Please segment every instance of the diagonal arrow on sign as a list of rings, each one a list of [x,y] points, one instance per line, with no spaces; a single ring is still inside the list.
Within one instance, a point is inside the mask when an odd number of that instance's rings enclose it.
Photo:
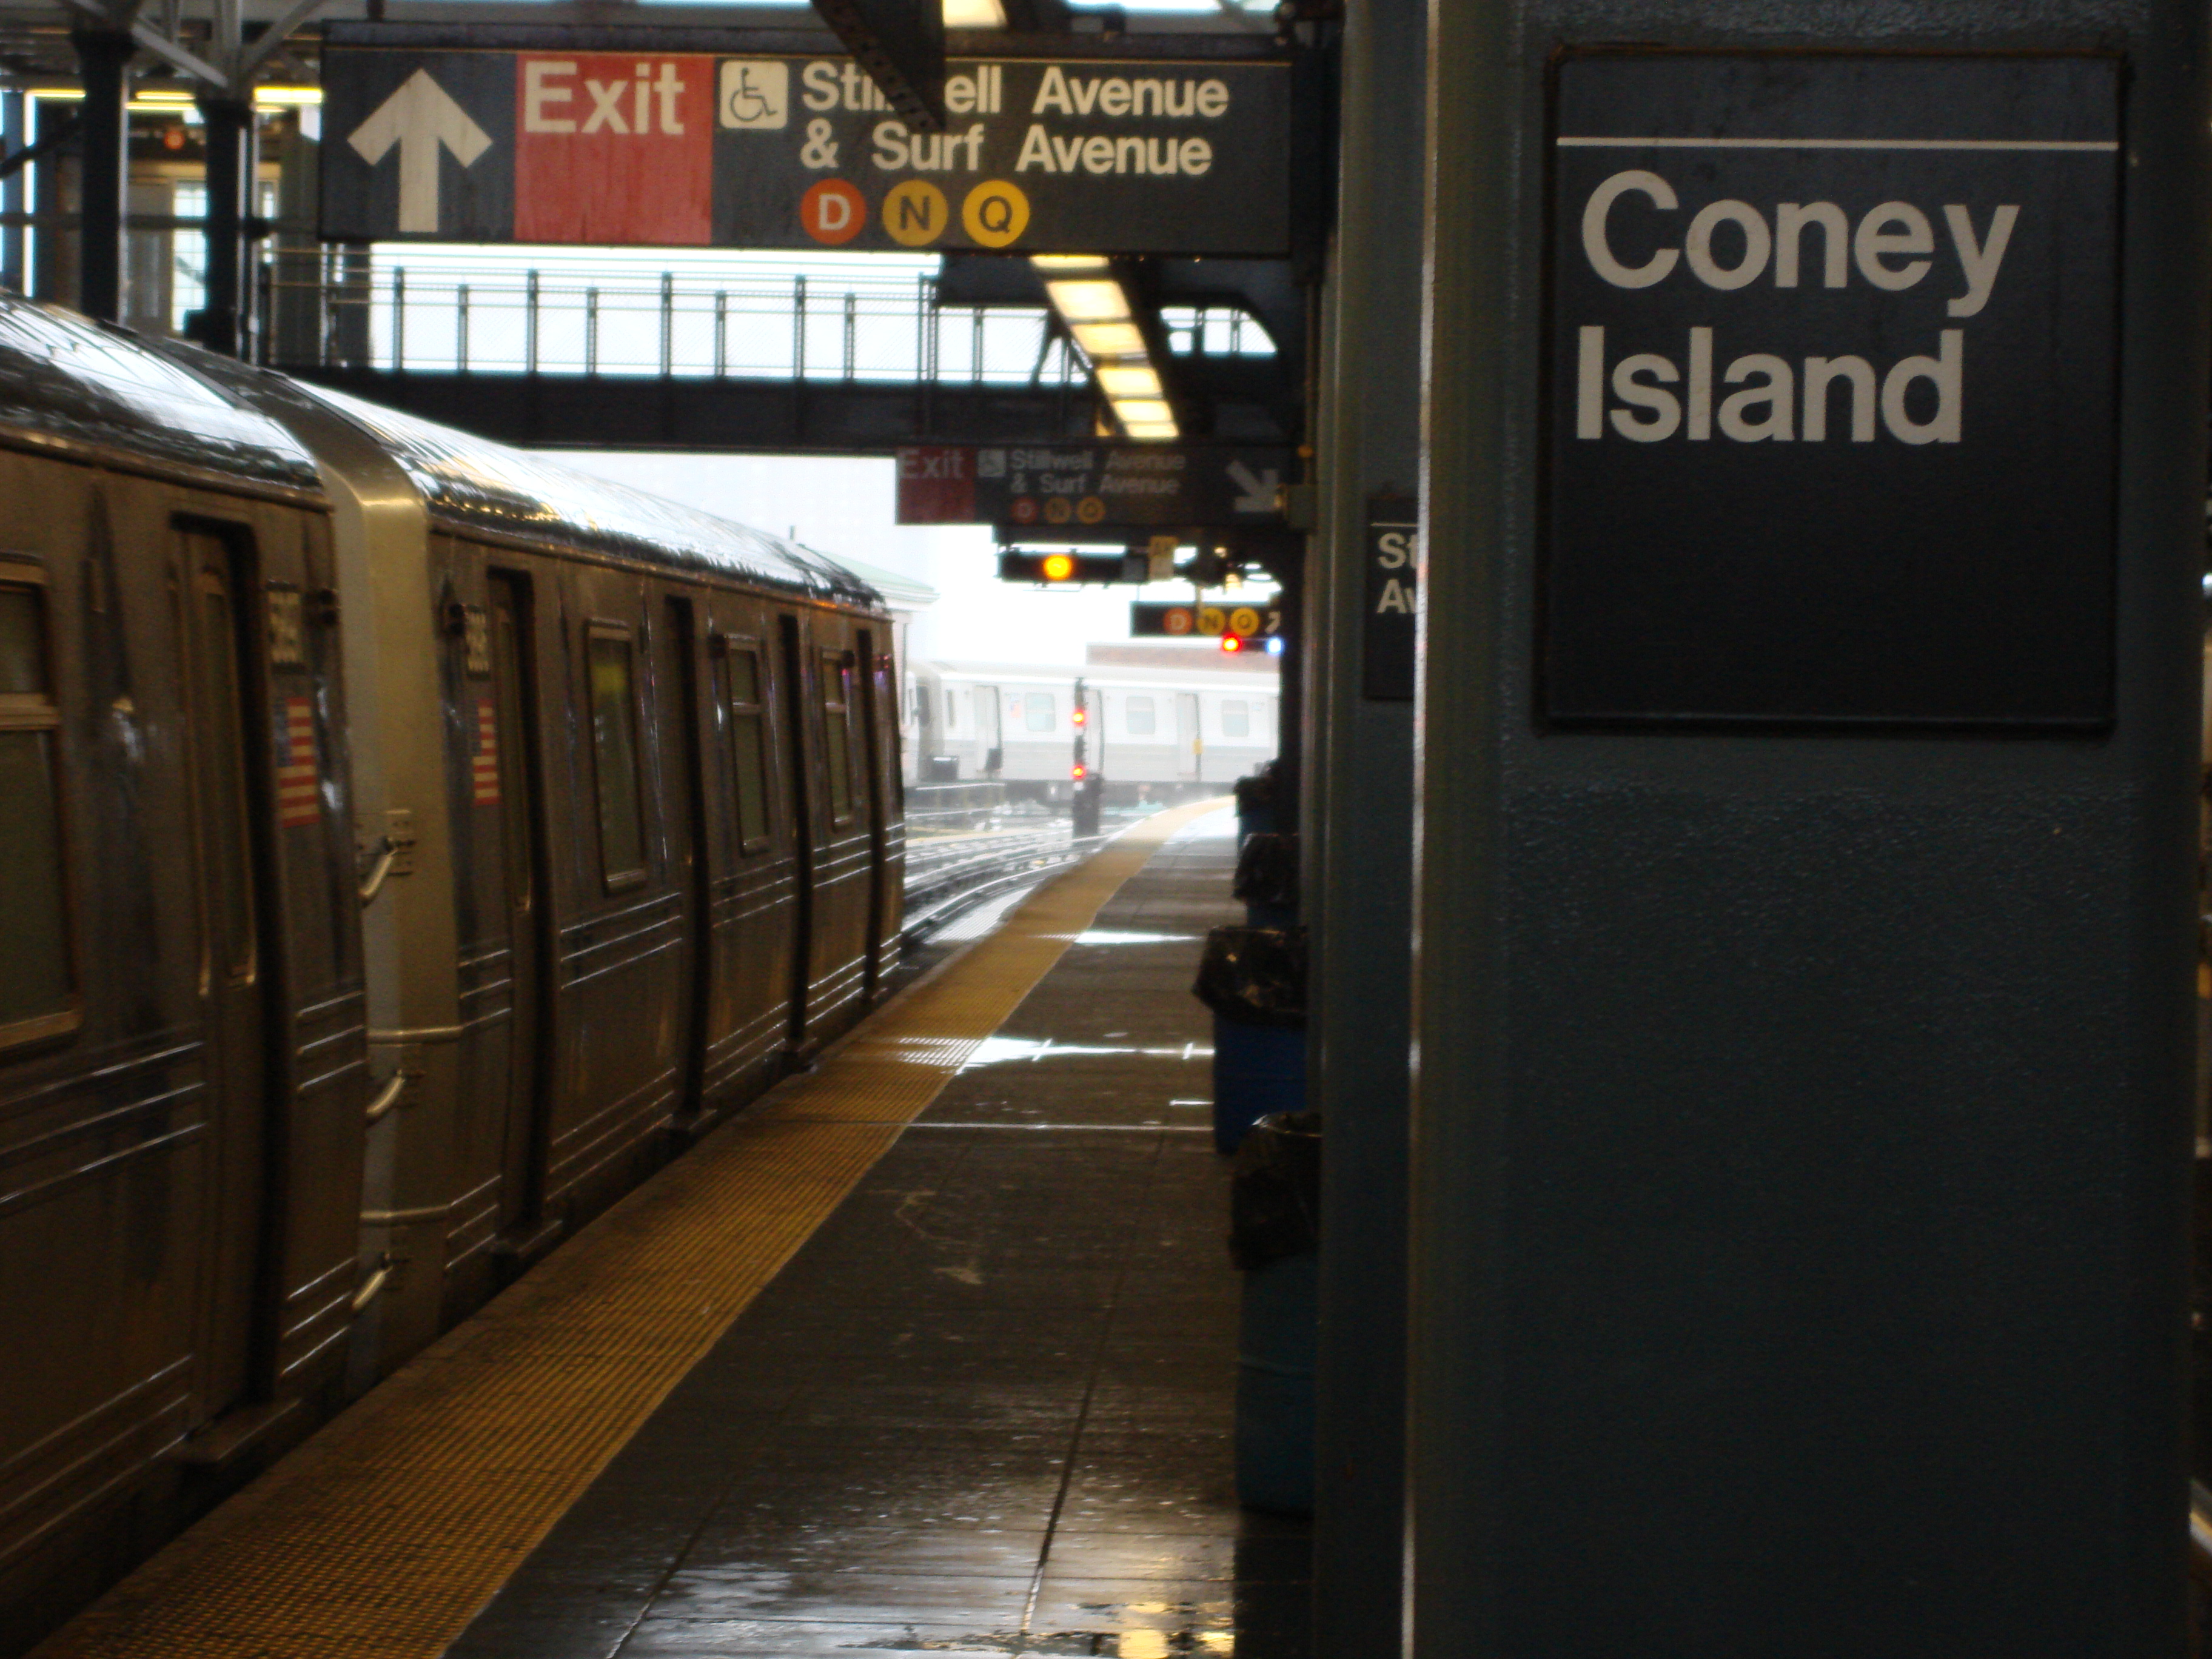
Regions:
[[[1242,513],[1273,513],[1279,509],[1279,474],[1276,469],[1267,468],[1256,475],[1241,460],[1229,462],[1225,469],[1231,482],[1240,492],[1232,503],[1233,510]]]
[[[349,145],[373,168],[397,145],[399,150],[398,232],[435,235],[439,229],[440,149],[450,149],[465,169],[471,165],[491,146],[492,140],[465,110],[425,70],[418,69],[347,139]]]

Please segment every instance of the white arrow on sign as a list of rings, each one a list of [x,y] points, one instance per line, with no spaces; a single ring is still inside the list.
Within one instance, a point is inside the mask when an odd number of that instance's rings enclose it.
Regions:
[[[398,232],[435,235],[439,229],[440,148],[449,149],[465,169],[473,164],[493,142],[455,100],[423,70],[418,69],[347,140],[369,167],[375,167],[396,144],[399,149]]]
[[[1233,510],[1243,513],[1273,513],[1278,509],[1279,475],[1278,471],[1270,467],[1256,476],[1242,461],[1231,461],[1226,469],[1231,482],[1241,493],[1232,501]]]

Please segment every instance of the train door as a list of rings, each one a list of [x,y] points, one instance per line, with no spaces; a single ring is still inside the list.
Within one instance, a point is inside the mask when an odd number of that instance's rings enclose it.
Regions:
[[[700,635],[694,603],[688,598],[671,596],[665,601],[665,626],[659,631],[656,695],[660,707],[656,724],[662,749],[661,771],[675,797],[666,804],[664,825],[672,884],[681,897],[684,915],[677,1005],[681,1024],[674,1050],[679,1067],[676,1109],[680,1116],[697,1111],[702,1101],[706,1036],[713,976],[711,926],[711,842],[705,819],[707,792],[699,662]]]
[[[723,831],[716,842],[714,996],[708,1039],[706,1089],[718,1096],[766,1081],[775,1054],[787,1038],[794,969],[793,940],[799,929],[795,852],[788,803],[802,783],[779,757],[783,740],[775,710],[775,640],[763,633],[764,615],[755,606],[731,605],[721,617],[734,630],[714,638],[708,677],[725,741],[721,763],[727,781],[717,792]]]
[[[1200,723],[1200,702],[1196,693],[1179,693],[1176,696],[1176,778],[1184,781],[1194,781],[1200,776],[1202,746]]]
[[[210,1421],[245,1401],[252,1392],[264,1268],[262,1251],[269,1168],[270,1024],[265,988],[270,975],[259,914],[266,850],[258,846],[249,734],[257,728],[258,660],[246,596],[253,592],[248,559],[220,533],[187,527],[179,532],[186,599],[194,792],[204,890],[201,976],[208,1036],[208,1103],[214,1204],[205,1273],[199,1416]]]
[[[540,764],[535,738],[538,730],[534,641],[528,580],[517,574],[494,573],[489,579],[493,683],[493,764],[471,780],[477,799],[493,794],[500,813],[512,993],[507,1098],[505,1102],[500,1231],[507,1234],[535,1219],[543,1197],[545,1126],[543,1090],[545,1032],[547,872],[538,808]]]
[[[996,778],[1003,764],[1000,689],[994,685],[976,687],[974,693],[977,726],[977,743],[980,752],[980,774]]]
[[[787,614],[779,617],[782,656],[787,775],[792,780],[792,829],[798,866],[797,921],[794,934],[789,1036],[794,1046],[802,1042],[806,1024],[807,996],[818,915],[817,891],[820,860],[815,837],[819,809],[807,738],[808,685],[805,632],[799,617]]]
[[[892,851],[890,840],[894,765],[886,768],[886,756],[896,750],[888,655],[878,655],[876,634],[863,628],[854,635],[860,668],[851,695],[858,698],[857,739],[860,745],[869,847],[870,873],[863,995],[873,998],[886,965],[883,940],[894,900],[889,889]]]

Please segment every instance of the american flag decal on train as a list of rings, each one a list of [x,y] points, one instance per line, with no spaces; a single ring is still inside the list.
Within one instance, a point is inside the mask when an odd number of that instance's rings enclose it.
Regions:
[[[292,696],[283,699],[283,716],[276,731],[276,773],[278,820],[282,827],[298,827],[316,824],[319,817],[319,782],[312,702],[307,696]]]
[[[479,805],[499,804],[500,793],[495,714],[493,699],[481,696],[477,702],[477,739],[471,759],[473,803]]]

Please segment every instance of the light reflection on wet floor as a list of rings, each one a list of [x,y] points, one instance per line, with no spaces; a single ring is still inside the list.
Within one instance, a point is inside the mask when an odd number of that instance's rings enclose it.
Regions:
[[[963,1055],[924,1040],[915,1057],[962,1068],[932,1109],[684,1382],[453,1650],[455,1659],[769,1659],[837,1654],[1307,1659],[1308,1524],[1239,1510],[1231,1474],[1237,1277],[1225,1259],[1227,1170],[1201,1133],[1210,1020],[1188,992],[1205,928],[1234,917],[1227,890],[1232,846],[1224,814],[1208,835],[1176,841],[1100,914],[1109,949],[1071,951],[999,1034]]]

